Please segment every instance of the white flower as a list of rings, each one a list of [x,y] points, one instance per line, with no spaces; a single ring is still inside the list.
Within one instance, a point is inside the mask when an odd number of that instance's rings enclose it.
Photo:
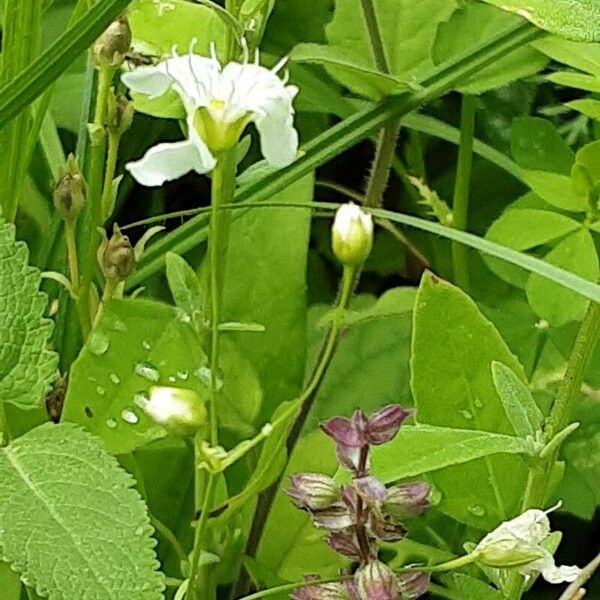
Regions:
[[[174,51],[172,57],[154,66],[143,66],[123,75],[121,80],[133,91],[156,99],[172,88],[180,97],[187,115],[188,139],[181,142],[160,144],[150,149],[142,159],[128,164],[127,168],[140,183],[150,186],[156,186],[179,177],[188,172],[207,173],[216,166],[215,154],[233,148],[247,125],[254,121],[259,134],[262,154],[270,165],[280,168],[294,161],[298,146],[298,136],[293,124],[293,100],[299,89],[288,84],[277,75],[285,60],[271,70],[258,65],[258,54],[254,63],[231,62],[222,68],[212,48],[212,58],[206,58],[192,53],[193,44],[188,55],[178,56]]]
[[[149,390],[149,396],[141,402],[140,406],[149,417],[153,421],[175,435],[188,435],[192,434],[205,424],[207,419],[206,410],[202,401],[194,391],[190,390],[170,387],[154,386]]]
[[[361,265],[368,256],[371,250],[373,241],[373,221],[371,215],[366,213],[358,206],[351,202],[340,206],[336,213],[332,229],[332,244],[334,252],[339,261],[344,265],[357,266]]]
[[[547,513],[538,509],[530,509],[514,519],[503,523],[496,529],[484,537],[475,548],[474,553],[478,555],[478,561],[489,566],[501,568],[509,568],[514,567],[522,576],[529,577],[541,572],[544,579],[550,583],[572,582],[577,578],[581,570],[575,566],[556,566],[553,554],[541,544],[551,533],[550,525]]]

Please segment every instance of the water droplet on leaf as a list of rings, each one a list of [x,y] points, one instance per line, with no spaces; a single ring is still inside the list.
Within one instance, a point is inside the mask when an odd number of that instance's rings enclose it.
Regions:
[[[101,396],[102,396],[105,394],[106,390],[101,386],[97,386],[96,389],[97,394]]]
[[[90,351],[93,355],[99,356],[103,355],[108,349],[110,344],[109,339],[105,334],[99,331],[95,330],[90,335],[88,340],[87,345]]]
[[[133,425],[138,423],[139,422],[139,418],[137,414],[133,411],[130,409],[124,409],[121,414],[122,419],[127,423],[131,424]]]
[[[106,422],[107,427],[113,429],[117,427],[117,421],[114,419],[108,419]]]
[[[472,505],[468,506],[469,513],[470,512],[474,515],[479,517],[483,517],[485,514],[485,509],[483,506],[477,505]]]
[[[160,376],[158,370],[154,366],[149,363],[138,363],[135,367],[135,374],[148,380],[154,383],[158,382]]]
[[[473,418],[473,414],[469,411],[464,409],[458,411],[461,416],[468,420],[472,420]]]
[[[120,379],[118,375],[116,373],[112,373],[110,374],[110,378],[111,382],[115,385],[117,385],[120,383]]]

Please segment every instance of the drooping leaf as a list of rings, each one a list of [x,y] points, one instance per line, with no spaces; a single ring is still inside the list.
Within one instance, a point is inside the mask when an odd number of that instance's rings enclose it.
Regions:
[[[543,420],[543,416],[540,410],[526,385],[517,377],[513,371],[501,363],[494,361],[492,365],[492,373],[495,386],[502,402],[507,416],[517,434],[522,437],[534,437],[541,427]]]
[[[450,58],[464,53],[485,39],[490,39],[517,22],[518,18],[478,2],[468,2],[453,13],[448,20],[439,24],[432,52],[434,63],[439,64]],[[506,85],[512,81],[532,75],[542,69],[548,61],[544,55],[531,47],[526,46],[517,50],[501,60],[481,70],[459,86],[459,91],[471,94],[479,94]]]
[[[63,412],[63,420],[79,424],[101,437],[112,454],[123,454],[164,435],[164,431],[153,424],[140,407],[144,396],[152,386],[167,386],[191,389],[197,392],[202,399],[207,397],[210,374],[206,366],[206,357],[200,345],[198,337],[191,326],[189,315],[164,304],[142,300],[118,300],[106,304],[100,321],[90,336],[87,343],[71,369],[70,382]]]
[[[144,503],[132,487],[133,481],[105,451],[99,439],[70,424],[56,425],[46,424],[24,435],[0,450],[0,474],[3,484],[0,490],[0,546],[3,557],[12,564],[28,585],[50,600],[79,600],[83,598],[110,600],[120,597],[130,600],[162,600],[163,578],[156,570],[158,565],[153,549],[152,531]]]
[[[419,423],[437,426],[511,435],[515,432],[506,417],[492,380],[491,365],[494,360],[503,362],[525,382],[523,370],[515,357],[506,346],[494,326],[483,317],[472,300],[461,290],[427,273],[421,283],[415,306],[411,367],[412,371],[412,387]],[[452,466],[432,475],[433,482],[442,492],[441,510],[460,521],[481,529],[489,530],[519,511],[527,471],[521,458],[514,456],[490,456],[464,464]]]
[[[554,326],[559,326],[569,322],[582,319],[588,304],[586,300],[568,290],[554,285],[532,273],[527,284],[527,297],[532,307],[538,315]],[[563,239],[545,258],[550,263],[563,268],[591,281],[597,281],[600,271],[597,251],[590,232],[582,229]]]
[[[489,3],[525,18],[541,28],[569,39],[589,42],[600,41],[600,5],[594,0],[483,0]]]
[[[45,295],[39,292],[40,275],[37,270],[28,266],[28,249],[24,243],[15,241],[13,226],[5,223],[0,218],[0,310],[0,402],[9,402],[24,408],[30,408],[41,405],[42,400],[56,376],[57,356],[48,349],[48,341],[52,331],[52,323],[43,317],[46,309],[47,299]]]
[[[423,474],[440,470],[454,465],[458,465],[488,456],[500,454],[531,454],[533,449],[532,443],[517,437],[467,429],[457,429],[425,425],[405,426],[390,443],[374,448],[372,456],[372,468],[375,475],[385,483],[419,476]]]

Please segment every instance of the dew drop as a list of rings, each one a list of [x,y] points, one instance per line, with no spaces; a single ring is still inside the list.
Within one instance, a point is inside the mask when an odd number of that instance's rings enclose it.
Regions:
[[[111,382],[115,385],[117,385],[120,383],[120,379],[118,375],[116,373],[112,373],[110,374],[110,378]]]
[[[146,350],[150,350],[151,348],[151,344],[147,340],[143,340],[142,343],[142,347]]]
[[[97,395],[104,396],[106,392],[105,388],[99,385],[96,388]]]
[[[127,327],[124,321],[123,321],[116,316],[109,321],[107,325],[109,329],[113,331],[122,333],[127,332]]]
[[[88,340],[87,345],[90,351],[93,355],[99,356],[103,355],[108,349],[110,344],[109,339],[105,334],[99,331],[95,330],[90,335]]]
[[[474,406],[479,409],[482,408],[483,408],[483,401],[478,397],[477,396],[474,400]]]
[[[172,383],[176,383],[177,380],[175,376],[169,376],[168,379],[169,382]]]
[[[133,398],[133,403],[138,407],[143,410],[144,410],[149,401],[148,397],[143,393],[141,391],[140,393],[136,393]]]
[[[463,409],[458,411],[461,416],[468,420],[472,420],[473,419],[473,415],[470,411]]]
[[[139,422],[139,418],[137,414],[133,411],[130,409],[124,409],[121,414],[121,418],[127,423],[133,425],[138,423]]]
[[[187,324],[191,323],[191,316],[187,313],[179,309],[178,308],[177,317],[178,321]]]
[[[469,512],[470,512],[474,515],[479,517],[483,517],[485,514],[485,508],[479,505],[469,505],[468,508]]]
[[[201,366],[193,373],[202,383],[208,387],[212,386],[211,385],[211,369],[206,366]],[[223,387],[223,382],[222,378],[217,377],[216,386],[217,391],[220,391]]]
[[[158,382],[160,376],[158,370],[152,365],[148,363],[138,363],[135,367],[135,374],[154,383]]]
[[[112,419],[108,419],[106,422],[107,427],[113,429],[117,427],[117,422],[116,420],[111,418]]]
[[[93,376],[87,376],[87,380],[93,383],[95,383],[97,382],[97,378]]]
[[[189,375],[190,374],[186,371],[178,371],[177,374],[178,378],[184,381],[188,379]]]

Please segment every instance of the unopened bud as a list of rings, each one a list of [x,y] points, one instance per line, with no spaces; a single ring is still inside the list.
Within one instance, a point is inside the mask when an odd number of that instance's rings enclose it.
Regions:
[[[116,224],[113,230],[113,234],[110,240],[104,240],[98,250],[98,260],[105,278],[120,281],[124,281],[134,272],[136,263],[135,254],[134,250],[127,236],[123,236]]]
[[[207,412],[202,400],[193,390],[170,387],[156,386],[151,388],[141,404],[141,407],[151,420],[165,429],[170,433],[181,436],[192,435],[207,423]]]
[[[373,535],[380,540],[388,542],[394,542],[402,540],[406,535],[406,531],[402,525],[393,521],[389,516],[375,513],[370,514],[369,528]]]
[[[319,510],[327,508],[339,501],[341,493],[340,487],[335,483],[333,479],[325,475],[316,473],[307,473],[305,474],[298,474],[291,477],[291,488],[285,491],[286,493],[298,507],[313,510]]]
[[[92,52],[96,66],[103,68],[109,68],[114,69],[118,68],[123,64],[126,54],[130,51],[132,40],[132,33],[126,16],[121,16],[112,23],[96,41],[93,46]]]
[[[336,504],[324,509],[313,512],[311,516],[314,524],[318,527],[333,530],[342,530],[353,526],[355,523],[354,517],[345,506]]]
[[[382,508],[383,511],[395,519],[400,520],[407,518],[413,518],[423,513],[429,508],[430,504],[429,499],[430,487],[427,483],[417,482],[415,483],[401,484],[390,487],[387,491],[387,495]]]
[[[320,585],[308,586],[295,590],[289,600],[353,600],[346,585],[341,583],[329,583]]]
[[[56,209],[64,220],[73,221],[78,217],[84,205],[85,201],[86,186],[78,165],[77,159],[71,154],[68,158],[66,166],[61,171],[61,175],[53,193],[53,201]]]
[[[404,600],[414,600],[420,597],[426,593],[430,586],[430,575],[426,573],[420,573],[416,572],[412,573],[401,574],[397,576],[397,582],[400,592],[401,598]]]
[[[373,241],[373,222],[371,216],[363,211],[360,207],[352,203],[348,203],[341,206],[336,213],[332,229],[332,245],[335,256],[344,266],[357,267],[362,265],[371,252]]]
[[[366,430],[366,436],[369,443],[373,445],[380,445],[388,442],[395,437],[401,425],[405,419],[412,415],[412,411],[406,410],[399,405],[388,405],[379,410],[369,418]]]
[[[356,560],[360,559],[360,549],[354,535],[340,532],[333,532],[327,537],[326,542],[334,551],[346,557]]]
[[[356,572],[355,579],[358,593],[361,600],[399,600],[400,596],[396,576],[388,566],[377,560],[373,560]]]
[[[512,539],[507,539],[495,541],[477,548],[477,562],[491,567],[500,568],[510,568],[525,565],[543,557],[543,552],[538,548],[523,542]]]
[[[133,103],[122,94],[116,95],[112,92],[109,96],[107,119],[107,130],[114,135],[121,136],[130,128],[133,121],[134,111]]]

